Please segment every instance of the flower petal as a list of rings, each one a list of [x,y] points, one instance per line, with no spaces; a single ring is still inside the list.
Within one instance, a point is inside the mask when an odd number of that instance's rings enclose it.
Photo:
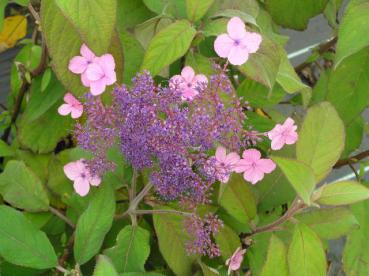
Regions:
[[[72,112],[72,108],[71,105],[67,104],[62,104],[58,109],[58,113],[63,116],[65,116]]]
[[[89,61],[92,62],[96,56],[95,55],[87,46],[86,44],[82,44],[81,48],[80,49],[80,54]]]
[[[279,150],[283,147],[285,143],[285,139],[284,136],[280,135],[276,136],[272,139],[271,145],[271,149],[274,150]]]
[[[81,74],[81,80],[82,84],[86,87],[90,87],[90,82],[91,82],[87,77],[86,72],[85,72]]]
[[[285,137],[285,142],[286,144],[291,145],[297,142],[298,138],[298,134],[295,132],[293,131],[291,132],[287,135]]]
[[[232,47],[228,55],[228,59],[231,64],[236,65],[241,65],[245,63],[248,59],[249,55],[248,53],[248,49],[244,47],[240,46],[236,46]]]
[[[102,67],[104,72],[114,71],[115,69],[115,64],[114,57],[110,54],[105,54],[98,58],[97,63]]]
[[[105,74],[102,67],[98,64],[96,63],[92,63],[94,64],[90,64],[86,70],[86,76],[88,80],[92,82],[95,81],[99,80],[104,77]]]
[[[100,80],[91,82],[90,85],[90,91],[93,96],[96,96],[101,94],[105,91],[106,87],[106,85],[104,79],[102,79]]]
[[[259,159],[261,160],[257,161],[257,168],[263,172],[266,173],[270,173],[276,168],[276,164],[270,159]]]
[[[206,83],[207,85],[208,81],[208,80],[206,76],[202,74],[197,74],[195,77],[195,81],[198,83]]]
[[[79,56],[76,56],[72,58],[69,63],[68,68],[70,71],[76,74],[80,74],[84,72],[87,68],[88,64],[87,60],[83,57]]]
[[[181,72],[181,75],[185,81],[185,82],[192,83],[193,80],[195,76],[195,73],[192,67],[188,66],[187,66],[183,68]]]
[[[83,107],[82,109],[80,108],[72,107],[71,116],[73,119],[77,119],[77,118],[81,117],[81,116],[83,112]]]
[[[228,34],[220,34],[216,39],[214,43],[214,49],[215,51],[218,55],[219,56],[223,58],[227,58],[231,50],[234,45],[234,41],[230,38]]]
[[[258,150],[254,149],[248,149],[250,150],[245,150],[242,155],[243,159],[247,161],[248,162],[252,163],[260,159],[261,158],[261,154]]]
[[[242,159],[238,161],[233,167],[233,171],[237,173],[240,173],[245,172],[245,171],[250,169],[252,162],[251,164],[248,160]]]
[[[90,175],[89,180],[90,184],[93,186],[99,186],[101,183],[101,178],[97,176],[93,176],[91,177]]]
[[[73,181],[74,180],[79,177],[84,170],[84,166],[82,162],[80,161],[74,161],[76,162],[71,162],[67,164],[63,167],[64,172],[67,177],[68,178]]]
[[[73,186],[75,191],[82,197],[87,195],[90,189],[90,186],[88,181],[87,178],[83,178],[79,177],[74,181],[74,185]]]
[[[234,17],[230,19],[227,25],[227,31],[229,35],[232,39],[237,40],[242,39],[245,35],[246,34],[245,25],[243,21],[238,17]]]
[[[182,100],[193,100],[193,99],[197,94],[198,96],[198,91],[192,88],[185,87],[182,92]]]
[[[234,152],[230,152],[232,153],[229,153],[226,157],[225,163],[232,166],[237,164],[240,160],[240,156],[236,153]]]
[[[226,149],[222,146],[218,146],[216,150],[215,156],[217,161],[220,162],[225,162],[226,160]]]
[[[242,40],[241,44],[247,47],[249,53],[256,53],[259,48],[262,41],[262,36],[259,34],[258,33],[246,32],[246,33]]]
[[[244,172],[244,179],[252,184],[256,184],[258,182],[263,179],[264,175],[264,173],[256,168],[252,168]]]

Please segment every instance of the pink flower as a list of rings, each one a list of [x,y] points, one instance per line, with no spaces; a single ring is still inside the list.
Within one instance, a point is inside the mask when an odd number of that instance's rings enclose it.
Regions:
[[[242,157],[244,158],[239,161],[235,167],[235,172],[240,173],[244,173],[244,179],[250,183],[255,184],[259,181],[263,179],[265,173],[271,173],[276,167],[275,163],[270,159],[262,159],[261,154],[258,150],[254,149],[244,150]]]
[[[71,59],[68,67],[70,71],[76,74],[84,74],[87,69],[89,65],[93,63],[96,57],[94,53],[84,44],[81,45],[80,52],[81,56],[76,56]]]
[[[71,114],[71,117],[74,119],[81,117],[81,116],[83,112],[83,105],[69,92],[65,94],[64,98],[65,104],[62,104],[58,109],[58,113],[63,116],[65,116],[69,114]]]
[[[199,74],[195,75],[195,73],[192,67],[188,66],[187,66],[182,69],[181,74],[182,75],[176,75],[171,78],[170,83],[170,85],[173,89],[176,85],[179,85],[179,87],[182,93],[182,99],[185,100],[192,100],[199,93],[198,90],[201,84],[207,84],[208,80],[206,76],[202,74]]]
[[[220,57],[224,58],[228,58],[229,62],[234,65],[242,65],[248,60],[249,54],[254,53],[258,50],[262,40],[261,34],[249,32],[246,31],[244,22],[238,17],[234,17],[229,20],[227,27],[227,33],[219,35],[216,39],[214,43],[214,48],[216,52]]]
[[[215,158],[215,163],[216,175],[217,179],[223,183],[227,183],[229,179],[230,175],[234,169],[235,165],[239,162],[240,158],[238,154],[234,152],[229,153],[227,156],[225,147],[219,146],[216,151]]]
[[[238,247],[231,257],[226,262],[227,267],[228,265],[228,275],[232,274],[231,273],[231,271],[238,271],[242,263],[244,256],[243,258],[244,253],[245,255],[246,249],[242,249],[241,247]]]
[[[113,56],[110,54],[106,54],[96,58],[92,64],[87,67],[86,72],[86,77],[83,82],[85,86],[90,87],[90,91],[92,95],[96,96],[102,94],[105,90],[107,85],[111,85],[116,82],[115,63]]]
[[[290,145],[295,143],[298,139],[298,135],[296,131],[297,127],[297,126],[293,124],[295,123],[293,119],[291,118],[287,118],[283,125],[279,124],[276,125],[272,130],[267,133],[269,138],[272,142],[270,147],[274,150],[280,150],[285,144]]]
[[[99,186],[101,182],[100,178],[95,176],[91,176],[91,175],[85,164],[85,161],[82,159],[77,161],[68,163],[64,167],[64,172],[67,177],[71,180],[74,181],[74,189],[80,196],[84,196],[87,195],[90,189],[90,185],[95,186]]]

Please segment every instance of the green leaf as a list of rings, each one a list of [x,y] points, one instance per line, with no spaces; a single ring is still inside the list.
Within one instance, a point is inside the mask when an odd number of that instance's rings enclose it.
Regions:
[[[246,223],[253,219],[256,215],[256,203],[252,193],[249,188],[249,184],[244,180],[241,174],[233,174],[229,182],[223,186],[224,190],[220,197],[219,203],[229,214],[240,222]]]
[[[316,182],[318,182],[324,178],[330,171],[339,158],[344,147],[344,141],[345,137],[343,124],[335,109],[328,102],[323,102],[310,108],[309,109],[303,123],[299,133],[299,138],[296,147],[296,153],[297,159],[309,165],[314,171]]]
[[[349,157],[350,153],[351,153],[359,148],[362,142],[364,133],[364,126],[365,122],[362,116],[359,116],[346,126],[346,136],[345,147],[343,152],[341,158],[345,158]]]
[[[1,1],[0,4],[0,32],[2,32],[4,22],[5,8],[7,5],[8,4],[7,1]]]
[[[267,107],[272,106],[278,103],[283,99],[286,94],[280,85],[274,85],[272,90],[261,84],[257,82],[250,79],[246,79],[237,87],[237,93],[239,97],[242,97],[249,102],[251,106],[256,107]]]
[[[96,190],[92,198],[88,207],[80,217],[77,224],[74,248],[74,254],[76,261],[80,264],[84,264],[89,260],[97,253],[98,253],[103,242],[105,235],[110,229],[112,224],[115,211],[115,198],[113,188],[107,183],[102,183],[98,190]]]
[[[202,18],[210,7],[213,4],[214,0],[204,0],[200,1],[196,0],[186,0],[186,6],[187,16],[190,21],[195,22]]]
[[[176,275],[192,275],[191,267],[193,262],[192,258],[188,255],[185,249],[185,242],[187,238],[183,230],[183,220],[182,216],[165,214],[166,215],[158,214],[154,214],[153,218],[155,230],[158,240],[159,246],[160,251],[168,265]]]
[[[340,24],[338,35],[338,39],[336,51],[335,65],[336,69],[340,63],[346,58],[358,52],[364,48],[369,45],[369,36],[367,35],[368,31],[369,19],[368,15],[369,11],[369,1],[361,1],[353,2],[351,1]]]
[[[15,150],[10,146],[2,140],[0,140],[0,157],[5,157],[14,156],[15,154]]]
[[[47,68],[43,74],[42,76],[41,87],[41,91],[45,91],[50,82],[52,75],[52,70],[49,68]]]
[[[281,52],[280,46],[275,43],[271,40],[264,36],[260,48],[257,52],[250,55],[249,59],[246,63],[239,67],[240,71],[248,77],[264,85],[269,88],[273,88],[278,73],[281,59],[280,50]]]
[[[323,11],[328,1],[329,0],[297,0],[299,1],[291,0],[265,0],[266,8],[270,13],[276,23],[285,27],[292,28],[298,30],[304,30],[307,26],[309,19],[317,15]]]
[[[24,209],[28,211],[35,212],[48,210],[49,200],[46,192],[39,178],[21,161],[12,160],[7,163],[4,172],[0,176],[0,192],[5,201],[18,208]]]
[[[96,51],[96,54],[110,52],[114,57],[116,65],[117,79],[118,84],[121,81],[123,60],[121,45],[117,45],[117,35],[113,32],[107,40],[99,39],[108,35],[111,24],[115,25],[115,14],[110,18],[108,17],[101,20],[108,21],[107,25],[101,26],[97,29],[106,28],[107,33],[99,33],[98,37],[94,29],[89,30],[88,38],[86,39],[85,30],[78,31],[72,23],[73,21],[66,18],[54,0],[41,2],[41,24],[50,56],[51,56],[53,69],[59,79],[67,89],[77,95],[82,95],[86,92],[86,88],[82,84],[79,75],[74,74],[68,70],[68,65],[71,58],[80,54],[80,48],[84,41],[88,43],[90,47]],[[115,8],[102,4],[104,13],[108,10],[111,12]],[[90,12],[86,7],[80,9],[84,17]],[[96,20],[92,15],[89,20],[82,24],[85,29],[87,23]],[[58,0],[63,7],[68,5],[69,2],[65,0]],[[95,5],[97,0],[90,1],[86,0],[80,0],[84,2],[90,2]],[[75,9],[75,0],[69,7]],[[93,41],[97,40],[96,44],[90,44],[88,39]],[[101,9],[97,7],[94,11],[99,13]],[[92,4],[86,4],[88,8]],[[74,17],[79,14],[73,14]],[[110,2],[114,0],[107,0]],[[106,43],[109,47],[105,46]],[[100,0],[98,1],[105,2]]]
[[[304,224],[308,226],[317,233],[320,238],[331,240],[336,239],[342,236],[348,234],[352,230],[359,227],[359,223],[355,217],[349,209],[344,207],[336,207],[338,208],[317,209],[295,215],[294,218]]]
[[[119,233],[117,237],[117,241],[115,246],[104,251],[104,254],[110,257],[118,272],[145,272],[144,265],[150,253],[150,233],[146,230],[140,227],[134,227],[130,225],[123,228]]]
[[[31,90],[31,96],[26,108],[24,115],[29,123],[37,119],[50,109],[54,104],[62,98],[65,92],[65,88],[61,84],[56,78],[54,74],[49,70],[50,74],[49,81],[45,88],[43,90],[42,87],[44,84],[44,77],[40,77],[33,79]]]
[[[328,85],[328,89],[326,98],[336,109],[345,124],[348,124],[354,120],[369,104],[369,100],[367,87],[369,87],[369,80],[367,76],[369,75],[369,49],[366,48],[345,59],[336,70],[331,72]]]
[[[30,149],[36,153],[47,153],[52,152],[55,148],[57,144],[61,139],[69,134],[72,128],[72,118],[65,116],[60,116],[57,111],[57,109],[60,105],[60,101],[58,101],[39,117],[35,120],[31,121],[30,122],[28,117],[24,116],[17,122],[18,128],[17,136],[21,145],[26,148]]]
[[[221,18],[219,19],[212,20],[210,21],[204,22],[204,26],[202,30],[203,34],[206,36],[217,36],[223,33],[226,33],[227,31],[227,24],[229,20],[228,18]]]
[[[314,232],[304,224],[297,224],[295,227],[292,239],[290,246],[288,250],[288,262],[290,275],[309,276],[315,276],[326,275],[326,258],[322,243],[318,237]]]
[[[121,276],[164,276],[164,275],[159,273],[153,272],[126,272],[128,273],[123,273],[119,275]]]
[[[278,72],[276,79],[277,81],[283,88],[287,93],[295,93],[302,90],[303,89],[307,89],[305,88],[309,87],[302,83],[301,79],[299,77],[296,73],[293,67],[288,59],[287,55],[284,51],[281,55],[281,60]]]
[[[204,276],[216,276],[221,274],[217,271],[217,270],[213,268],[208,266],[202,262],[199,262],[199,264],[203,273]]]
[[[212,16],[213,18],[222,17],[232,18],[233,17],[237,17],[241,18],[244,22],[252,24],[258,27],[255,17],[243,11],[232,9],[227,9],[225,10],[221,10],[213,15]]]
[[[45,269],[54,267],[58,264],[55,252],[50,242],[45,234],[39,230],[31,223],[26,219],[22,213],[2,204],[0,207],[0,255],[7,261],[14,264],[39,269]]]
[[[143,0],[117,0],[117,27],[120,32],[124,31],[126,28],[130,28],[135,26],[149,19],[155,15],[144,5]]]
[[[144,50],[140,43],[135,39],[135,37],[126,32],[120,32],[120,39],[124,50],[124,54],[127,58],[124,59],[124,67],[123,82],[127,84],[131,84],[131,79],[136,75],[140,68],[144,55]]]
[[[194,70],[196,72],[204,74],[209,76],[215,73],[212,65],[212,63],[209,59],[202,55],[198,53],[194,53],[190,51],[186,56],[186,65],[191,66]]]
[[[181,20],[174,23],[165,28],[155,35],[149,45],[145,55],[143,63],[141,67],[142,69],[146,69],[150,71],[152,75],[157,75],[164,67],[169,65],[176,60],[181,57],[186,53],[189,48],[192,41],[197,31],[191,26],[189,22],[185,20]]]
[[[369,271],[368,262],[369,264],[369,251],[367,250],[369,246],[369,241],[368,237],[369,229],[369,201],[365,201],[354,205],[351,208],[360,225],[358,229],[352,231],[347,237],[343,254],[343,268],[346,276],[352,276],[367,275]]]
[[[220,249],[222,259],[225,261],[231,257],[237,248],[241,246],[239,237],[229,226],[225,225],[220,229],[220,230],[214,237],[216,242]]]
[[[260,276],[276,276],[274,275],[283,276],[287,276],[288,274],[287,257],[287,250],[284,244],[277,236],[273,235],[272,235],[270,239],[267,257],[266,261],[264,265],[261,273]]]
[[[105,54],[109,48],[116,20],[117,0],[76,0],[72,2],[65,0],[54,0],[67,20],[72,23],[79,33],[81,37],[92,50],[98,55]]]
[[[355,203],[369,198],[369,189],[363,185],[353,181],[345,181],[329,184],[324,185],[316,191],[314,192],[313,199],[317,203],[325,205],[345,205]]]
[[[107,257],[103,255],[99,255],[98,257],[96,266],[94,271],[93,276],[118,276],[118,273],[114,267],[110,259]]]
[[[303,163],[293,159],[278,157],[275,156],[271,158],[276,162],[298,194],[303,200],[306,204],[310,205],[310,197],[312,193],[315,186],[314,172],[310,167]]]
[[[186,17],[186,6],[185,1],[187,0],[143,0],[143,1],[148,8],[152,11],[160,15],[162,14],[169,15],[170,15],[176,18],[182,18]]]

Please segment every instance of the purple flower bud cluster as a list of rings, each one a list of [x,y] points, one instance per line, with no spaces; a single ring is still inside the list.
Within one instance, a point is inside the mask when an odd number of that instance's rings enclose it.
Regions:
[[[108,107],[104,106],[100,99],[87,94],[87,99],[84,107],[87,114],[87,120],[83,125],[78,123],[75,129],[74,134],[80,147],[92,153],[94,157],[90,160],[86,160],[86,164],[90,172],[94,176],[101,177],[107,171],[114,170],[115,166],[113,162],[109,161],[106,156],[107,150],[112,147],[117,140],[117,131],[115,127],[116,115],[112,107]]]
[[[188,254],[194,254],[207,255],[212,258],[215,257],[220,256],[220,249],[213,240],[215,233],[216,235],[223,226],[223,222],[214,214],[207,214],[203,219],[198,216],[194,216],[190,217],[185,220],[185,227],[188,232],[193,238],[193,239],[187,242],[186,247]]]

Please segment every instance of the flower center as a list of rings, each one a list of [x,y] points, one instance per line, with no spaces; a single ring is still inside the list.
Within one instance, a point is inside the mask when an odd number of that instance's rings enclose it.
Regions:
[[[237,40],[234,40],[234,44],[235,46],[239,46],[241,42],[239,39],[235,39]]]

